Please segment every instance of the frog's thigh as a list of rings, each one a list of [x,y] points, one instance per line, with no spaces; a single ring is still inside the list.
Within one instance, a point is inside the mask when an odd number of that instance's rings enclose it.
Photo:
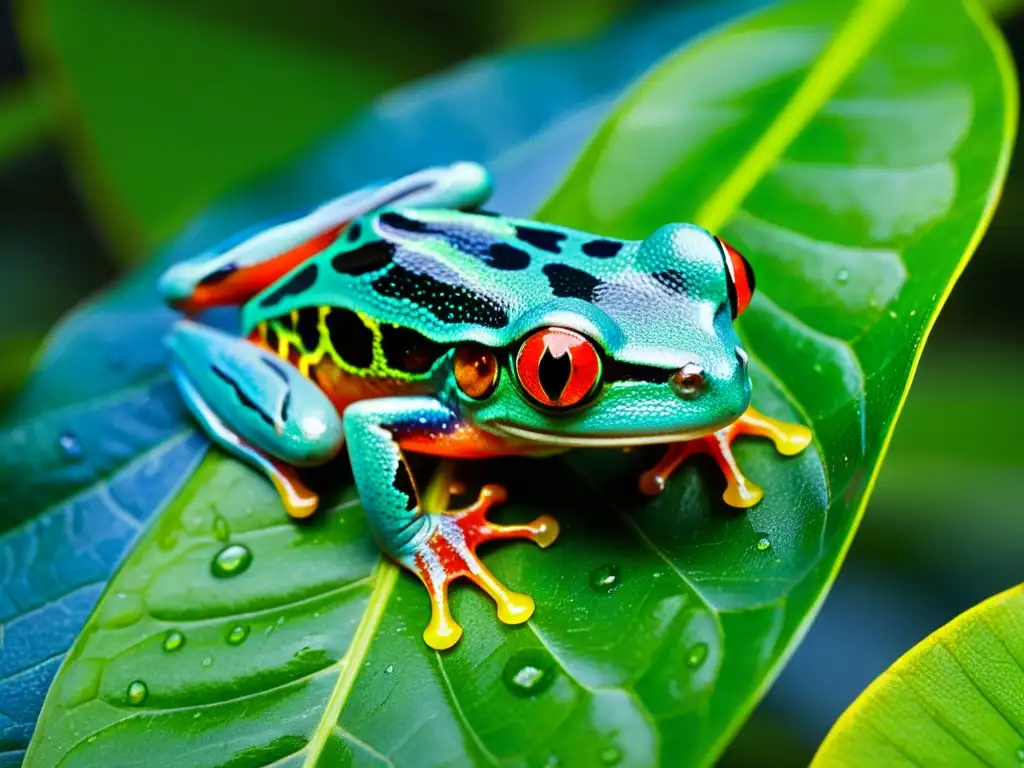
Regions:
[[[305,466],[325,463],[336,455],[343,443],[341,418],[327,396],[289,363],[245,340],[186,320],[176,323],[166,341],[174,356],[172,371],[189,407],[213,438],[223,445],[222,433],[226,430],[250,446],[290,465]]]

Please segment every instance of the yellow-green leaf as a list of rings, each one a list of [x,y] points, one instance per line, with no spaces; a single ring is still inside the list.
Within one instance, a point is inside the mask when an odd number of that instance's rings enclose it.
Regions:
[[[945,766],[1018,768],[1024,761],[1024,583],[982,602],[932,634],[903,656],[869,686],[836,722],[814,759],[812,768]]]

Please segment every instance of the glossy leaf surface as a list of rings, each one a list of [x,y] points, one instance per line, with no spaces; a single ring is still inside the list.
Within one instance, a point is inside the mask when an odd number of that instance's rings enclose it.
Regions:
[[[557,461],[474,465],[482,480],[506,479],[515,503],[504,513],[513,519],[555,513],[565,529],[556,547],[503,546],[486,557],[499,577],[538,600],[536,618],[519,629],[498,625],[492,606],[471,589],[456,590],[452,606],[467,635],[449,654],[432,653],[419,639],[429,611],[419,583],[376,558],[349,489],[330,514],[305,527],[285,521],[266,481],[219,456],[210,457],[135,549],[105,594],[48,698],[29,764],[112,764],[185,758],[195,765],[346,764],[698,765],[710,763],[772,678],[817,607],[851,538],[933,317],[987,222],[1005,167],[1016,114],[1011,73],[997,35],[971,4],[881,0],[821,3],[804,0],[779,4],[711,34],[667,59],[621,103],[539,216],[616,235],[643,236],[666,220],[695,220],[715,229],[747,255],[759,273],[759,292],[740,327],[751,356],[757,406],[775,415],[812,424],[815,447],[798,459],[782,460],[765,444],[743,444],[739,459],[768,495],[758,508],[741,515],[719,503],[720,480],[702,464],[686,469],[656,501],[642,501],[633,489],[646,454],[577,453],[571,461],[584,483]]]
[[[32,377],[0,426],[0,624],[3,640],[0,675],[0,767],[20,764],[52,677],[96,603],[112,571],[130,549],[144,523],[174,497],[206,451],[206,442],[195,433],[168,378],[162,338],[175,314],[162,307],[154,286],[164,266],[212,245],[237,230],[387,176],[469,156],[494,166],[504,207],[526,213],[543,197],[623,86],[679,41],[723,17],[753,7],[757,1],[739,0],[681,13],[665,13],[571,48],[551,48],[484,59],[386,96],[344,131],[261,185],[206,212],[150,265],[71,316],[53,333]],[[209,320],[229,328],[235,322],[231,314],[217,314]],[[595,71],[594,62],[607,59],[615,64]]]
[[[883,768],[891,766],[938,765],[1015,767],[1024,761],[1024,586],[1017,586],[974,607],[922,641],[873,682],[838,720],[811,765],[816,768],[871,765]]]

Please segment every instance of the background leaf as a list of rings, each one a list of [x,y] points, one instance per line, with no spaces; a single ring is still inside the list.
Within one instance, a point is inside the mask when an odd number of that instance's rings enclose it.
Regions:
[[[658,500],[642,505],[625,492],[639,461],[589,455],[576,461],[581,471],[603,477],[599,494],[566,482],[559,463],[486,465],[487,480],[529,472],[531,483],[514,482],[510,517],[556,512],[566,529],[555,550],[505,546],[487,558],[501,578],[537,596],[541,608],[527,627],[501,628],[482,596],[459,589],[453,603],[467,636],[451,654],[433,654],[418,639],[428,611],[419,586],[389,565],[374,565],[357,510],[348,506],[306,528],[282,521],[267,483],[219,456],[209,458],[118,573],[51,692],[29,762],[51,766],[62,755],[102,763],[150,760],[163,749],[179,758],[182,732],[189,731],[192,764],[292,762],[365,763],[480,762],[648,765],[662,757],[683,764],[709,763],[770,680],[817,606],[850,539],[926,333],[949,286],[989,216],[1005,166],[1015,115],[1009,71],[997,36],[971,5],[886,2],[820,4],[808,1],[781,4],[681,50],[625,100],[542,215],[623,235],[680,217],[714,224],[752,257],[765,288],[741,328],[754,355],[756,402],[776,415],[810,420],[819,437],[815,452],[783,462],[765,445],[742,446],[740,456],[769,499],[746,516],[723,510],[712,475],[690,468]],[[228,545],[248,548],[252,564],[229,579],[213,577],[216,554]],[[251,622],[244,656],[228,641],[235,627]],[[180,650],[163,651],[168,631],[183,634]],[[707,71],[742,73],[708,86]],[[916,208],[922,188],[930,205]]]
[[[822,745],[812,765],[821,768],[870,765],[881,766],[941,765],[1018,766],[1024,759],[1024,584],[981,603],[923,640],[883,674],[845,712]]]
[[[167,264],[213,244],[236,230],[385,176],[468,156],[493,164],[508,208],[512,189],[526,207],[540,200],[593,126],[604,116],[619,89],[674,44],[719,19],[756,5],[744,0],[714,4],[697,10],[659,14],[589,42],[484,59],[387,96],[353,124],[289,168],[204,214],[152,264],[75,314],[55,331],[26,387],[7,414],[0,435],[0,547],[3,572],[0,609],[5,641],[0,668],[0,766],[20,764],[50,680],[90,613],[108,578],[153,512],[164,507],[190,475],[207,446],[193,429],[166,374],[166,356],[160,341],[174,315],[162,307],[155,290],[156,277]],[[219,313],[211,321],[229,328],[236,321],[231,313]],[[604,59],[615,63],[604,68],[593,64]]]

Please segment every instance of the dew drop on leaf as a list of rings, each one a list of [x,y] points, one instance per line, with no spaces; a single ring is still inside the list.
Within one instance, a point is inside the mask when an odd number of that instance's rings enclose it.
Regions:
[[[756,546],[757,550],[763,552],[769,550],[771,546],[771,541],[767,537],[763,537],[758,540]]]
[[[212,656],[208,656],[203,659],[201,663],[204,668],[212,666],[213,660]]]
[[[137,680],[131,683],[127,690],[127,697],[129,702],[133,705],[137,706],[144,703],[148,694],[148,689],[145,683]]]
[[[63,432],[59,438],[59,446],[62,453],[66,459],[74,461],[80,459],[83,454],[82,448],[76,436],[69,432]]]
[[[171,652],[176,651],[182,648],[185,642],[185,637],[180,631],[172,630],[167,633],[163,645],[163,650],[166,652]]]
[[[232,544],[221,550],[214,559],[211,566],[211,570],[214,576],[221,578],[226,578],[239,575],[247,570],[252,561],[252,555],[248,548],[239,544]]]
[[[618,764],[622,758],[622,751],[614,745],[603,750],[600,754],[600,759],[603,765],[608,766],[612,766]]]
[[[244,642],[248,637],[250,630],[249,625],[239,625],[232,628],[228,634],[227,638],[227,642],[232,645],[238,645]]]
[[[536,696],[548,688],[553,682],[558,672],[550,654],[538,649],[522,649],[513,654],[505,665],[503,671],[503,679],[510,692],[518,696],[529,697]]]
[[[708,652],[708,644],[701,642],[696,644],[691,648],[687,658],[687,665],[691,668],[697,668],[703,663],[707,656]]]
[[[591,573],[590,580],[590,586],[596,591],[606,593],[611,593],[620,586],[619,571],[618,567],[613,564],[605,564],[596,569]]]
[[[386,667],[385,672],[387,674],[392,674],[394,670],[394,664],[390,664]]]
[[[145,611],[145,605],[142,595],[136,592],[118,592],[102,603],[99,613],[99,622],[102,627],[110,629],[118,629],[127,627],[132,625],[141,619]]]
[[[849,270],[845,269],[840,269],[836,274],[836,280],[840,285],[844,285],[848,283],[850,278],[850,274]]]

